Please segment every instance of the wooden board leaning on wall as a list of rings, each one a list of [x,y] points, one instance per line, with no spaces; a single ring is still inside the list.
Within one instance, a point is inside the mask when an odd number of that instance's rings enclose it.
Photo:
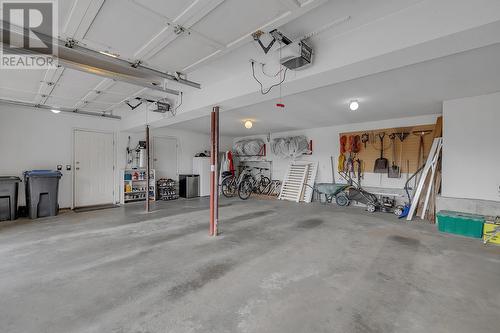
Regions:
[[[389,136],[393,133],[410,133],[403,143],[396,137],[394,141],[396,150],[395,155],[395,164],[400,167],[402,173],[415,173],[418,168],[418,157],[420,142],[420,137],[413,133],[420,132],[429,132],[424,137],[424,156],[421,164],[425,163],[431,147],[434,137],[434,131],[436,124],[430,124],[417,126],[392,128],[364,131],[341,133],[339,139],[343,136],[349,137],[359,135],[360,137],[365,133],[369,134],[369,141],[365,145],[361,142],[361,150],[357,155],[362,162],[363,172],[373,172],[374,164],[376,159],[380,158],[381,141],[378,136],[379,133],[385,133],[384,142],[384,157],[389,160],[389,166],[391,166],[393,161],[393,150],[392,141]],[[407,165],[407,161],[409,161],[409,171]],[[403,153],[401,157],[401,150]]]

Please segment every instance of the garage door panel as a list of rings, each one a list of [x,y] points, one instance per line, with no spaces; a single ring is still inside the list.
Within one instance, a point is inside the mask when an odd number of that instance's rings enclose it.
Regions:
[[[76,1],[77,0],[65,0],[61,1],[58,1],[58,20],[59,34],[60,34],[64,33],[64,29],[68,20],[70,16],[71,11]]]
[[[123,57],[130,58],[148,41],[165,27],[166,22],[146,9],[142,8],[131,1],[115,0],[108,0],[104,4],[85,37],[85,40],[102,45],[104,47],[109,47],[111,51],[119,53]]]
[[[197,1],[192,0],[171,0],[167,1],[163,0],[136,0],[136,2],[146,7],[155,12],[168,18],[173,20],[176,18],[195,2]]]
[[[204,40],[192,34],[190,35],[185,35],[178,38],[150,59],[148,63],[155,67],[168,71],[179,71],[188,66],[204,58],[217,51],[217,47],[207,44]]]
[[[77,98],[68,98],[52,96],[50,97],[49,97],[45,103],[45,104],[50,106],[59,107],[71,108],[81,99]]]
[[[23,91],[32,92],[38,92],[40,85],[44,78],[46,70],[1,70],[0,77],[0,87]]]
[[[115,94],[129,96],[143,89],[143,87],[121,82],[116,82],[115,84],[105,91],[107,92]]]
[[[22,92],[4,88],[0,87],[0,99],[14,100],[16,101],[31,102],[34,100],[37,95],[36,93],[28,92]]]
[[[256,0],[248,1],[226,0],[208,15],[203,19],[191,28],[207,36],[213,36],[217,41],[228,44],[236,40],[249,33],[253,32],[262,26],[282,15],[288,11],[280,1],[274,0]]]
[[[73,98],[80,99],[84,97],[87,93],[95,88],[102,80],[100,77],[83,72],[67,69],[65,69],[57,84],[57,85],[52,93],[53,96],[65,98]]]
[[[103,112],[112,105],[108,103],[103,103],[95,102],[95,101],[84,105],[84,106],[80,108],[82,110],[92,112]]]
[[[106,92],[99,95],[94,101],[103,104],[115,104],[120,102],[127,98],[128,95],[124,95]]]

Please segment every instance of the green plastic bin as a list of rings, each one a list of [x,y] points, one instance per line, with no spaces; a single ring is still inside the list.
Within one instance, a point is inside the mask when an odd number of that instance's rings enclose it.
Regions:
[[[441,232],[455,234],[467,237],[478,238],[482,238],[483,231],[483,227],[485,220],[484,216],[451,211],[440,211],[437,215],[438,230]]]

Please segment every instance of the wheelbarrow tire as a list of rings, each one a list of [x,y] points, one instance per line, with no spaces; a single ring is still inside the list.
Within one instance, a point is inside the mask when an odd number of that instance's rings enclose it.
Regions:
[[[346,194],[345,193],[341,193],[336,196],[336,202],[338,206],[344,207],[349,206],[350,202],[350,201]]]

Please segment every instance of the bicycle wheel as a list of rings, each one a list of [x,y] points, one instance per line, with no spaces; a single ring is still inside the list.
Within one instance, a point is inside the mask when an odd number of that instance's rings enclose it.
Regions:
[[[259,183],[257,187],[257,192],[260,194],[268,194],[263,192],[268,188],[269,184],[270,186],[271,181],[269,178],[264,176],[265,177],[261,177]]]
[[[241,200],[247,200],[250,196],[252,192],[253,186],[253,185],[250,179],[245,179],[240,185],[238,189],[238,194]]]
[[[236,193],[236,186],[232,177],[227,177],[229,178],[224,179],[221,185],[223,195],[228,198],[234,197],[234,196]]]
[[[276,181],[274,184],[274,186],[271,195],[274,196],[278,197],[280,195],[281,191],[282,183],[280,181]]]

